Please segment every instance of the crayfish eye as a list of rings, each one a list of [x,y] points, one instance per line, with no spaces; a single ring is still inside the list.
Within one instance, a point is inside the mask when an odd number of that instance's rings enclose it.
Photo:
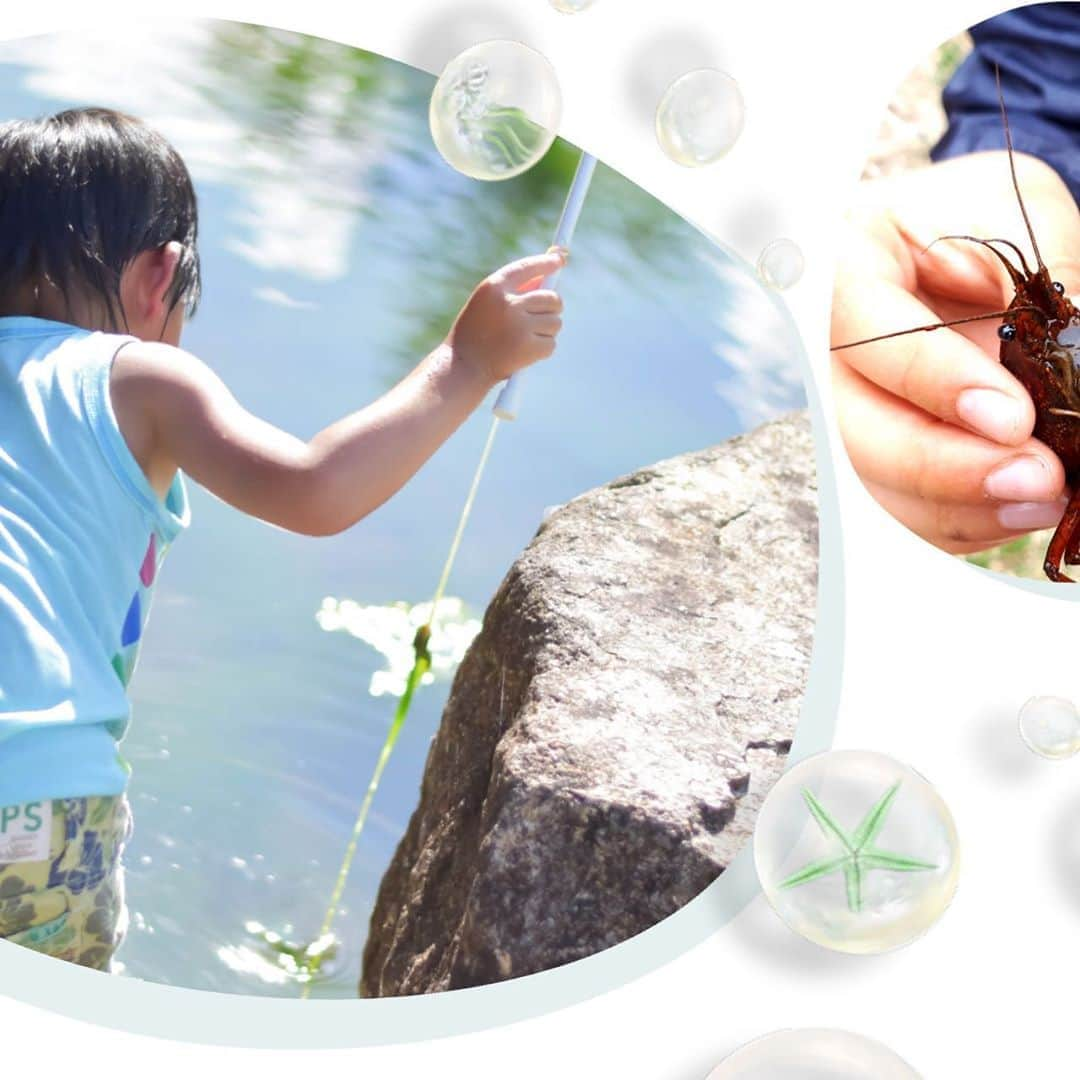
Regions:
[[[999,326],[997,331],[999,338],[1003,341],[1011,341],[1015,339],[1016,335],[1016,329],[1015,325],[1006,323]]]
[[[1065,288],[1063,284],[1055,281],[1056,282],[1052,282],[1052,289],[1060,295],[1064,295],[1065,291]]]

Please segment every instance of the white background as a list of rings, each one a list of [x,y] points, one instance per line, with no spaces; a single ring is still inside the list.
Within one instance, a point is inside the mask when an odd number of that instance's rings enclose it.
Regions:
[[[466,1037],[371,1050],[267,1052],[200,1047],[116,1034],[0,998],[0,1037],[7,1069],[95,1077],[145,1072],[167,1077],[242,1071],[278,1078],[304,1071],[380,1077],[602,1077],[701,1080],[731,1049],[763,1033],[786,1026],[844,1027],[884,1041],[930,1080],[976,1077],[1073,1078],[1076,1000],[1071,977],[1080,925],[1080,762],[1046,763],[1026,754],[1014,731],[1017,707],[1032,694],[1058,693],[1080,699],[1080,678],[1072,674],[1077,611],[1068,600],[1039,597],[978,573],[923,545],[880,512],[854,480],[830,419],[827,433],[840,488],[847,580],[847,643],[836,745],[882,750],[912,764],[936,784],[955,812],[964,848],[960,892],[942,922],[913,947],[876,959],[827,954],[787,934],[760,898],[704,945],[617,991],[539,1019]],[[809,268],[803,282],[789,294],[828,413],[826,326],[836,224],[884,107],[907,70],[939,41],[1001,7],[968,0],[790,3],[738,0],[602,0],[579,16],[559,16],[545,0],[394,0],[392,4],[186,1],[172,10],[280,25],[343,40],[435,71],[457,49],[508,26],[553,59],[567,100],[563,132],[751,260],[774,235],[791,235],[805,248]],[[746,134],[728,158],[712,168],[686,171],[664,159],[652,137],[650,102],[668,78],[704,60],[731,72],[742,85],[748,106]],[[101,0],[92,5],[56,0],[50,5],[7,5],[0,35],[13,36],[140,13],[149,5]]]

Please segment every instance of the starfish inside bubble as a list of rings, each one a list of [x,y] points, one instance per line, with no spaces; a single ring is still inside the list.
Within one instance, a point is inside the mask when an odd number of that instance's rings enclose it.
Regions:
[[[863,882],[866,874],[874,869],[907,872],[937,870],[938,864],[906,855],[882,850],[874,844],[883,828],[891,805],[901,785],[899,781],[892,785],[867,813],[854,831],[849,834],[833,819],[809,788],[802,788],[803,798],[812,816],[826,837],[839,845],[840,853],[809,863],[780,883],[779,889],[794,888],[835,873],[842,873],[845,881],[848,909],[859,914],[863,908]]]

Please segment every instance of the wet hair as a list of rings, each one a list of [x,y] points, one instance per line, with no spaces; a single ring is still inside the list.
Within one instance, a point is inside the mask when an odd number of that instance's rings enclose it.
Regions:
[[[0,123],[0,306],[31,284],[45,282],[59,290],[69,308],[73,293],[102,301],[114,326],[127,328],[127,321],[120,295],[121,274],[140,253],[177,241],[184,247],[168,296],[171,311],[181,301],[192,316],[202,291],[197,248],[197,201],[190,176],[180,156],[164,138],[136,118],[105,108],[66,110],[51,117]]]

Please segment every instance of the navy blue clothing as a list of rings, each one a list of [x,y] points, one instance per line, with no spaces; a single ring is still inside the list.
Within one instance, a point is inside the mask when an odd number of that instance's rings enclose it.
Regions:
[[[978,24],[971,30],[975,49],[961,65],[942,94],[949,122],[948,130],[930,154],[935,161],[977,151],[1005,148],[1005,139],[995,81],[995,65],[1000,68],[1003,92],[1015,149],[1040,158],[1052,166],[1067,183],[1075,199],[1080,203],[1080,2],[1041,3],[1005,13]]]

